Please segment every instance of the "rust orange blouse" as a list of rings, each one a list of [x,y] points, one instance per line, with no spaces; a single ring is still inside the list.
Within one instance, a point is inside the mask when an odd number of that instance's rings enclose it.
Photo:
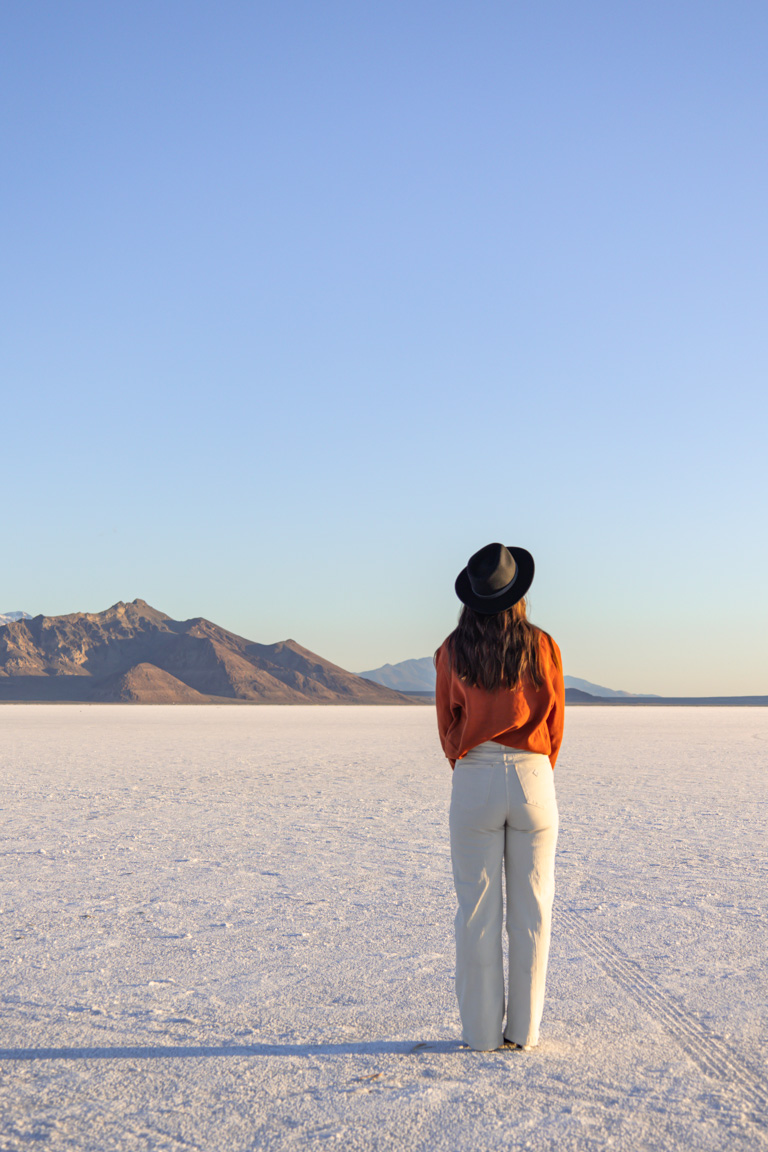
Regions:
[[[503,688],[492,692],[465,683],[457,675],[452,665],[446,640],[436,653],[436,703],[439,734],[443,749],[452,766],[471,749],[488,740],[493,740],[511,748],[546,754],[554,768],[562,739],[564,718],[564,690],[561,655],[557,645],[548,634],[541,632],[540,666],[544,681],[539,689],[528,681],[512,691]]]

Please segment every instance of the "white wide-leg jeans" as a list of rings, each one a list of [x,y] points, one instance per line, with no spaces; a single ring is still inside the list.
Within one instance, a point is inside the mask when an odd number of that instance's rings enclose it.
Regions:
[[[456,918],[456,987],[464,1039],[473,1049],[492,1050],[501,1047],[504,1037],[522,1046],[537,1044],[543,1007],[551,927],[558,815],[552,767],[546,755],[515,750],[488,740],[455,764],[450,812],[450,836],[454,880],[458,903]],[[503,899],[502,870],[506,885],[506,924],[509,942],[509,978],[506,1028],[503,1024],[505,1006],[502,942]]]

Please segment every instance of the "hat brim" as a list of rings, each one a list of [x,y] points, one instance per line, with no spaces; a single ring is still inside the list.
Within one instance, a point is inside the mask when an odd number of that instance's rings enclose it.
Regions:
[[[503,596],[491,597],[477,596],[472,589],[466,567],[460,573],[455,582],[455,591],[461,602],[478,613],[488,615],[496,614],[511,607],[525,596],[533,581],[535,567],[532,555],[524,548],[507,546],[517,565],[516,576],[511,586]]]

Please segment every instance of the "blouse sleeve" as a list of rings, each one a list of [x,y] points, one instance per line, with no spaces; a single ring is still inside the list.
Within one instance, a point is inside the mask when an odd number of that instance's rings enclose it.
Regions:
[[[450,700],[450,661],[444,643],[438,651],[436,657],[436,707],[439,738],[444,752],[446,735],[452,722],[452,712]]]
[[[547,719],[551,751],[549,756],[552,767],[554,769],[563,737],[565,702],[562,660],[559,648],[555,642],[550,638],[552,653],[552,679],[553,701]]]

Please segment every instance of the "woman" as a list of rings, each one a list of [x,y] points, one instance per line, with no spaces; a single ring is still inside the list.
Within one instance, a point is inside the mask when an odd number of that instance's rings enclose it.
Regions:
[[[473,555],[456,581],[456,593],[464,605],[456,629],[435,653],[438,725],[442,747],[454,770],[450,817],[451,852],[458,907],[456,918],[456,986],[465,1043],[480,1051],[506,1047],[528,1049],[537,1045],[543,1005],[554,890],[554,863],[558,824],[553,772],[563,731],[564,691],[560,652],[552,638],[526,620],[525,595],[533,580],[534,561],[527,550],[493,543]],[[509,977],[506,1028],[502,944],[502,869],[506,880],[506,923],[509,941]]]

